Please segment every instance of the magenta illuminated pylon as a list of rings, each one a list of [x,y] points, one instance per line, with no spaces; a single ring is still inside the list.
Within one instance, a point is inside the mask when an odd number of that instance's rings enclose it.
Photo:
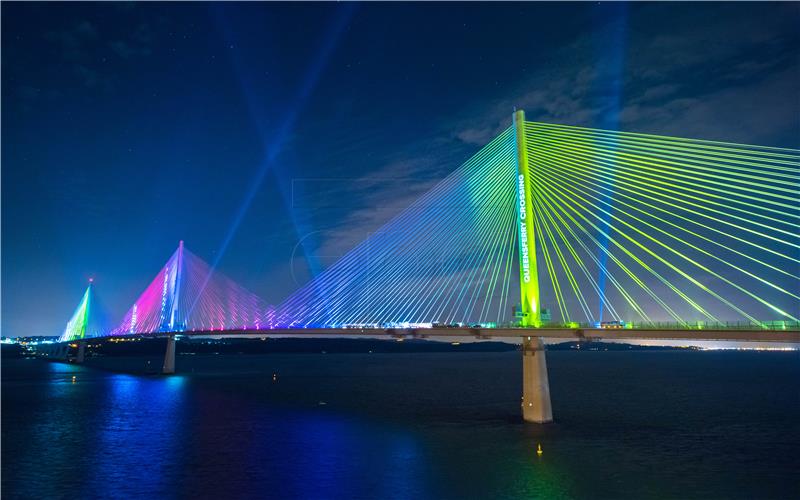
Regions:
[[[184,243],[181,239],[177,252],[177,257],[175,267],[175,284],[172,291],[172,301],[170,311],[168,327],[170,331],[175,331],[176,327],[176,323],[180,328],[180,323],[176,321],[178,314],[178,305],[179,303],[184,260],[183,256],[184,252]]]
[[[269,328],[273,323],[271,308],[254,294],[220,273],[213,270],[208,264],[185,248],[182,240],[178,247],[150,284],[131,307],[121,323],[112,333],[118,335],[191,331],[224,331]]]

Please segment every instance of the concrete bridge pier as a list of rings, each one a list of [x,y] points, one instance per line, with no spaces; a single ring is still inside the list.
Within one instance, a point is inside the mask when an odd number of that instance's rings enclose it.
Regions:
[[[176,343],[176,339],[175,335],[168,335],[167,340],[166,351],[162,369],[162,374],[175,374],[175,361]]]
[[[78,351],[75,359],[75,363],[83,363],[85,360],[86,341],[79,341],[78,344]]]
[[[523,418],[526,422],[543,423],[553,422],[549,383],[544,345],[542,339],[538,337],[524,337],[522,347],[523,369],[523,385],[522,408]]]
[[[69,347],[69,342],[63,342],[65,343],[56,344],[56,346],[51,352],[55,352],[54,358],[61,361],[68,361],[69,353],[70,345]]]

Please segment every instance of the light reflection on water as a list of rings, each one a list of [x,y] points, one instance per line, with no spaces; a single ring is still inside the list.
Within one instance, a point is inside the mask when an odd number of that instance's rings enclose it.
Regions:
[[[516,353],[454,354],[203,356],[179,358],[179,376],[143,375],[143,359],[93,359],[94,368],[30,360],[3,360],[2,387],[2,488],[8,498],[92,497],[361,498],[564,498],[594,496],[673,497],[690,490],[700,497],[791,497],[798,493],[796,452],[800,441],[800,361],[796,353],[552,353],[549,358],[556,424],[544,427],[525,425],[518,419],[520,362]],[[111,372],[96,366],[103,364],[132,373]],[[540,442],[545,453],[535,455]]]
[[[161,379],[120,374],[112,374],[101,380],[93,390],[104,410],[95,427],[87,432],[87,462],[92,465],[92,473],[88,475],[83,489],[87,493],[109,498],[118,494],[119,484],[130,483],[131,493],[154,495],[171,489],[170,468],[174,473],[174,465],[181,461],[181,444],[187,437],[181,424],[185,407],[185,377],[178,376]],[[131,481],[131,474],[135,474],[135,481]]]

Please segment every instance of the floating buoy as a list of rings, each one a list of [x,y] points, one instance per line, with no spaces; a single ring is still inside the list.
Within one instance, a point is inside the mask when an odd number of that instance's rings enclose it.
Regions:
[[[538,444],[537,451],[536,450],[537,455],[541,456],[543,454],[543,450],[542,449],[541,444]]]
[[[72,383],[75,383],[76,381],[76,376],[73,375],[72,378]]]
[[[273,381],[277,381],[277,374],[275,373],[273,373],[272,378]]]

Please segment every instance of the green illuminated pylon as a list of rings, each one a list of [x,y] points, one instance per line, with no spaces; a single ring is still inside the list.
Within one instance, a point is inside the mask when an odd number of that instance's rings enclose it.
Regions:
[[[541,327],[541,316],[539,300],[539,290],[536,257],[536,248],[532,200],[531,178],[529,169],[525,133],[525,118],[524,111],[518,109],[513,116],[517,154],[517,200],[519,253],[520,263],[521,317],[520,326],[527,327]]]
[[[88,324],[90,316],[90,312],[92,291],[92,280],[90,280],[86,293],[86,298],[83,318],[80,335],[81,339],[85,337],[88,329]]]
[[[60,341],[71,341],[85,338],[87,331],[88,323],[90,316],[92,289],[92,283],[91,280],[78,306],[73,314],[60,338]]]

